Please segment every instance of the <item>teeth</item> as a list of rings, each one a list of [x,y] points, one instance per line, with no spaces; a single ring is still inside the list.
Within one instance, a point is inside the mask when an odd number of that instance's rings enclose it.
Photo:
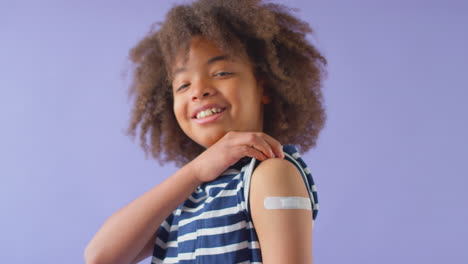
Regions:
[[[213,115],[213,114],[221,112],[222,110],[218,108],[210,108],[212,109],[207,109],[203,111],[200,111],[197,115],[196,117],[197,119],[206,117],[207,116]]]

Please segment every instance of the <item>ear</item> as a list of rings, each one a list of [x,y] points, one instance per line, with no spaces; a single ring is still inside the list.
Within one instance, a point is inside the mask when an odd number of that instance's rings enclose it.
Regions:
[[[266,84],[265,86],[266,82],[262,79],[261,78],[258,82],[259,87],[261,87],[263,95],[262,96],[261,102],[264,104],[268,104],[271,103],[271,98],[268,94]]]

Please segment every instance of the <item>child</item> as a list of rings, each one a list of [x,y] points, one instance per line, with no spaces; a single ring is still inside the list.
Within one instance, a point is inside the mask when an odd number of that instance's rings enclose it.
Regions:
[[[176,6],[169,11],[165,21],[147,35],[131,52],[131,58],[136,66],[134,80],[130,92],[136,96],[129,132],[133,136],[137,127],[141,123],[140,136],[145,153],[151,152],[152,156],[161,162],[174,161],[180,170],[111,216],[104,224],[86,248],[85,257],[88,263],[135,263],[153,254],[152,263],[312,263],[312,229],[318,208],[317,195],[312,177],[295,146],[304,152],[316,144],[317,137],[325,122],[325,113],[322,101],[321,87],[326,59],[304,38],[311,30],[308,25],[290,14],[285,6],[252,0],[223,1],[219,0],[200,0],[190,4]],[[146,135],[150,131],[151,145],[146,144]]]

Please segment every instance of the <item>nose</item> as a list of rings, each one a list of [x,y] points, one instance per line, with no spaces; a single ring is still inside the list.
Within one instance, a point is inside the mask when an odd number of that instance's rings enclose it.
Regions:
[[[197,94],[192,96],[192,99],[193,101],[203,97],[209,96],[210,94],[209,92],[205,92],[201,95]]]
[[[216,90],[212,87],[211,83],[203,78],[199,78],[198,80],[192,83],[192,101],[213,95],[215,91]]]

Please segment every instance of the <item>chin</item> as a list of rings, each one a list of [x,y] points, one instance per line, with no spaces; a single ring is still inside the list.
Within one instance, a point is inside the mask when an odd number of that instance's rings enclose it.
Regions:
[[[199,144],[206,148],[207,148],[214,144],[222,138],[222,137],[227,133],[223,131],[223,132],[216,133],[206,137],[200,138],[199,137],[199,141],[198,139]]]

